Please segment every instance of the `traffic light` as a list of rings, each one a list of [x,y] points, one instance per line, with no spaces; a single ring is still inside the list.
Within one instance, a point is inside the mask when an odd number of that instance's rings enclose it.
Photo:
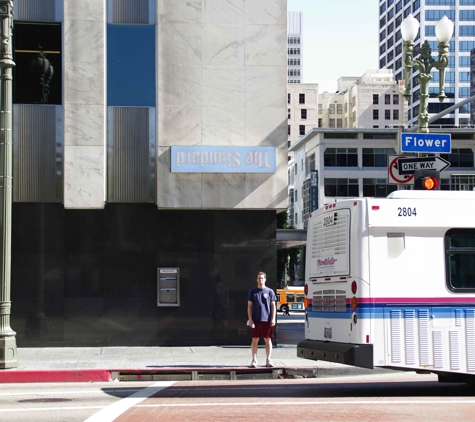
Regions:
[[[433,170],[416,170],[414,173],[414,190],[440,190],[440,172]]]

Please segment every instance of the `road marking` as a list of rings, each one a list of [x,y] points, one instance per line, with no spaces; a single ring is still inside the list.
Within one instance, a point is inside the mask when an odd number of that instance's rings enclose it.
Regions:
[[[109,390],[107,389],[106,391],[102,390],[78,391],[68,391],[60,390],[62,391],[41,392],[35,391],[35,392],[1,393],[0,394],[1,397],[16,396],[32,396],[55,395],[61,395],[63,396],[71,394],[71,395],[80,394],[90,394],[92,393],[107,394],[111,392],[137,392],[143,388],[122,389],[116,388],[118,389]]]
[[[111,422],[120,416],[130,408],[137,405],[142,401],[170,386],[176,383],[173,381],[159,381],[135,393],[104,408],[90,417],[84,422]]]

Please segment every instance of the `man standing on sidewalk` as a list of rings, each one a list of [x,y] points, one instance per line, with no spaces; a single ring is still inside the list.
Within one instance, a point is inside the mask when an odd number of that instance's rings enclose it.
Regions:
[[[274,366],[271,360],[272,344],[272,340],[274,336],[273,328],[276,323],[276,296],[274,291],[266,286],[266,274],[260,271],[257,275],[257,287],[250,290],[248,294],[248,323],[252,331],[252,341],[251,346],[252,358],[251,367],[257,367],[257,356],[259,339],[263,338],[265,343],[266,357],[266,366],[270,367]]]

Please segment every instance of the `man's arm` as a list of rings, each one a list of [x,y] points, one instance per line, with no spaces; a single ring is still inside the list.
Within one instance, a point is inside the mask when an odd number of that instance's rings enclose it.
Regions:
[[[275,301],[271,301],[271,311],[272,317],[271,326],[275,326],[276,324],[276,305]]]
[[[253,322],[254,324],[252,317],[252,313],[253,303],[252,301],[248,301],[247,313],[248,313],[249,326],[252,326]]]

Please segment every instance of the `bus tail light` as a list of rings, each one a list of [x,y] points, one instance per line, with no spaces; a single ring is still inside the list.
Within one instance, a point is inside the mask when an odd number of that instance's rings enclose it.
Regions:
[[[357,290],[357,285],[356,281],[353,281],[351,285],[351,290],[353,294],[356,294]]]
[[[353,296],[351,300],[351,307],[354,311],[357,307],[357,301],[356,297]]]
[[[308,286],[309,285],[305,284],[304,289],[304,293],[307,297],[308,293]]]
[[[304,309],[307,310],[308,308],[308,300],[306,297],[304,300]]]

